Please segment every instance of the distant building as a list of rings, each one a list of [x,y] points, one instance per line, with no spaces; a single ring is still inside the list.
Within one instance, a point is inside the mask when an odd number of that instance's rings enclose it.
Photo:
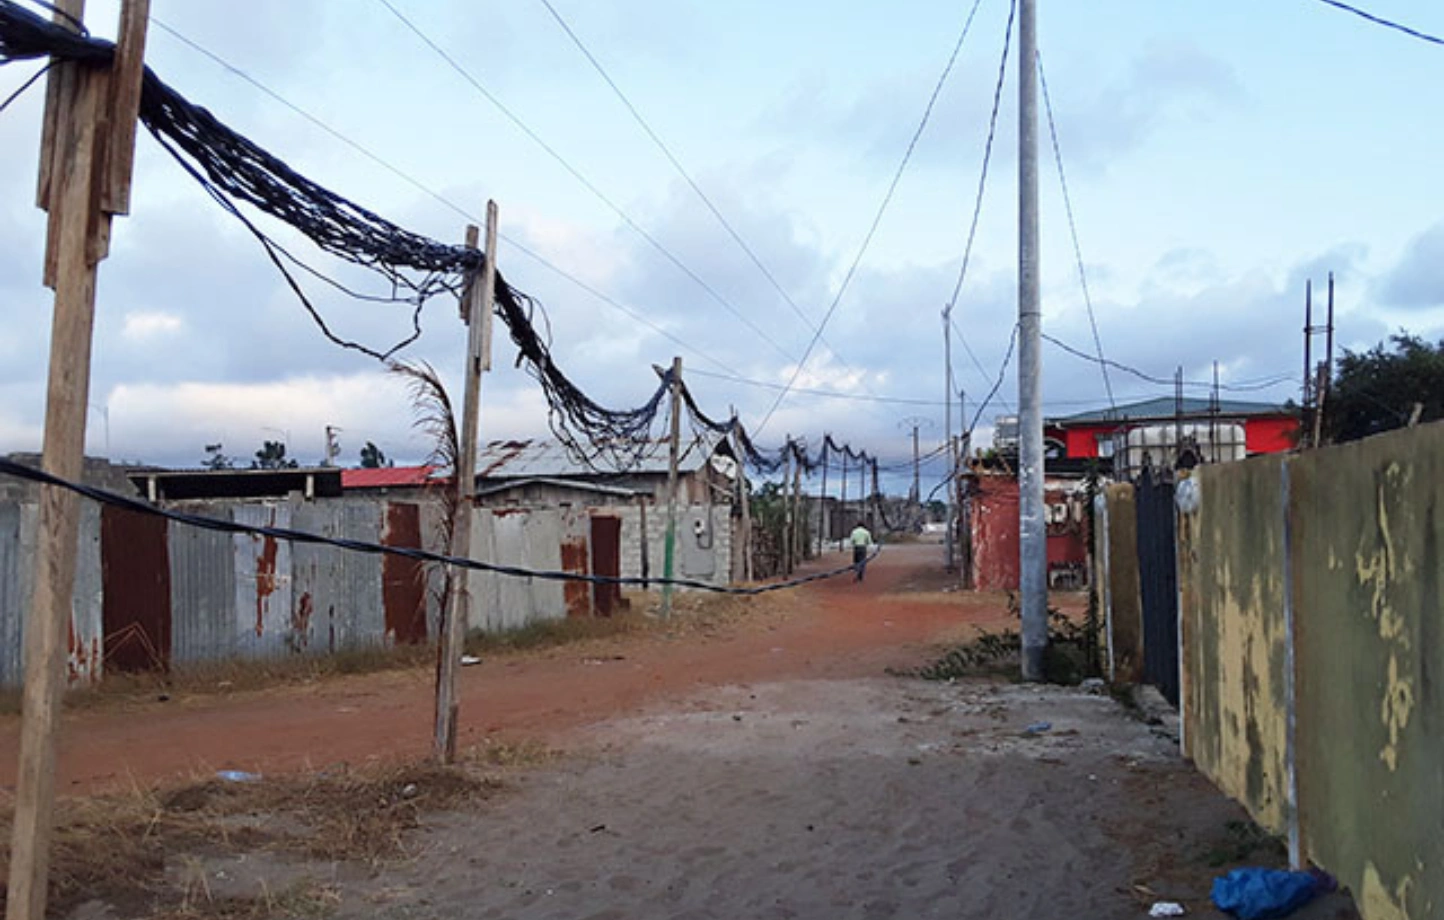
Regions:
[[[1048,457],[1061,459],[1108,458],[1121,475],[1136,469],[1144,462],[1172,467],[1191,450],[1197,461],[1215,462],[1290,450],[1296,443],[1299,426],[1298,412],[1276,404],[1230,400],[1160,398],[1046,420],[1044,434]]]

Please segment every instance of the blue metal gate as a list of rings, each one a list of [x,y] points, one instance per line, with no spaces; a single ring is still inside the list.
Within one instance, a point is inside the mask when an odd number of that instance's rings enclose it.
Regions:
[[[1144,676],[1146,682],[1155,686],[1176,707],[1179,696],[1178,623],[1178,599],[1175,544],[1174,487],[1170,471],[1158,471],[1146,466],[1135,483],[1139,569],[1144,635]]]

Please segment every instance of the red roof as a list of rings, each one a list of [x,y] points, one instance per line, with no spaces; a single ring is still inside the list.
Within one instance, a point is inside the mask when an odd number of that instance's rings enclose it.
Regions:
[[[425,466],[346,469],[341,471],[342,489],[350,489],[404,487],[418,487],[430,484],[437,467],[427,465]]]

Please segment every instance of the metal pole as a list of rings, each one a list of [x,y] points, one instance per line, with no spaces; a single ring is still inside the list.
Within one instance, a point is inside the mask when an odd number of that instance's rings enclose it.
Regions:
[[[1044,509],[1044,461],[1041,398],[1041,329],[1039,227],[1038,198],[1036,0],[1020,0],[1019,7],[1019,225],[1019,390],[1020,578],[1022,639],[1022,676],[1027,681],[1043,681],[1047,643],[1046,527]]]
[[[843,459],[841,475],[840,513],[843,521],[842,534],[842,540],[845,544],[846,536],[850,531],[847,504],[847,486],[848,482],[847,471],[848,455],[846,451],[847,444],[842,453]]]
[[[1317,447],[1323,443],[1323,428],[1332,379],[1334,324],[1334,277],[1331,271],[1328,277],[1328,290],[1325,359],[1316,392],[1316,404],[1313,431],[1313,444]]]
[[[675,547],[677,523],[677,492],[680,434],[682,358],[676,355],[673,360],[669,385],[671,400],[669,459],[667,490],[667,523],[664,541],[664,579],[662,597],[662,614],[664,618],[670,617],[672,610],[672,589],[671,580],[674,576]]]
[[[792,510],[790,532],[790,542],[793,568],[803,560],[805,555],[801,531],[803,520],[800,491],[800,481],[802,464],[801,458],[794,449],[794,456],[792,490]]]

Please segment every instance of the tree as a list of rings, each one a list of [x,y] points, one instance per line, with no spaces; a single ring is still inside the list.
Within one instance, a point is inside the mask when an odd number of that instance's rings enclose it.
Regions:
[[[1330,440],[1337,442],[1353,440],[1409,425],[1418,405],[1418,422],[1444,419],[1444,341],[1434,345],[1405,331],[1370,349],[1357,353],[1344,351],[1324,406],[1325,430]]]
[[[234,468],[234,460],[222,452],[224,444],[217,443],[204,445],[206,456],[201,462],[202,468],[209,470],[225,470]]]
[[[372,442],[368,440],[360,452],[360,467],[368,469],[373,469],[391,466],[392,462],[387,459],[383,451]]]
[[[284,442],[268,441],[263,442],[263,447],[255,453],[255,458],[251,464],[251,469],[271,470],[290,469],[298,468],[297,460],[286,457],[286,447]]]

